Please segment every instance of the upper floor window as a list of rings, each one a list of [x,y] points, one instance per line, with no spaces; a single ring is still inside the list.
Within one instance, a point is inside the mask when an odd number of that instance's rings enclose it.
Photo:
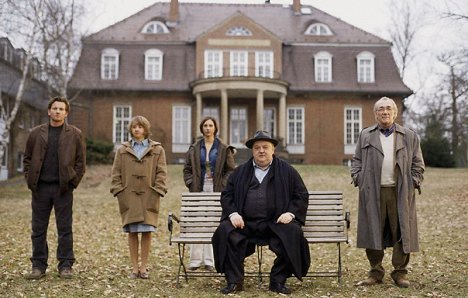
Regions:
[[[208,50],[206,51],[205,52],[204,63],[205,67],[204,68],[205,78],[220,77],[223,75],[222,67],[223,63],[223,58],[222,51],[218,51]]]
[[[244,51],[234,51],[230,52],[230,75],[233,76],[247,76],[248,72],[248,52]]]
[[[315,77],[315,81],[318,82],[331,82],[332,80],[332,56],[330,53],[321,51],[315,55],[314,56],[314,64],[315,72],[314,70]]]
[[[267,77],[272,78],[273,76],[274,63],[273,60],[273,52],[256,52],[255,55],[255,75],[259,77]]]
[[[119,52],[115,49],[111,48],[107,48],[102,51],[101,56],[101,78],[105,80],[113,80],[118,79],[119,71]]]
[[[307,35],[326,36],[334,35],[330,29],[327,25],[320,23],[313,23],[315,24],[311,24],[306,30],[304,34]]]
[[[143,33],[150,34],[165,34],[169,33],[169,31],[165,24],[160,21],[151,21],[144,26],[141,32]]]
[[[250,36],[252,35],[251,31],[244,27],[240,26],[234,26],[236,27],[231,27],[226,33],[226,35],[231,36]]]
[[[148,80],[161,80],[162,78],[163,62],[163,52],[157,49],[150,49],[145,52],[145,79]]]
[[[371,83],[375,82],[375,70],[374,72],[375,64],[375,55],[369,52],[361,52],[361,53],[357,55],[357,74],[358,82],[365,83]]]

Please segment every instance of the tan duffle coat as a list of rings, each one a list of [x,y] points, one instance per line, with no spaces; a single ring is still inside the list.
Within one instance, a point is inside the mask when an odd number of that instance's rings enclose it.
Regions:
[[[380,221],[380,186],[383,157],[383,151],[379,137],[380,133],[376,125],[362,130],[359,137],[352,165],[351,174],[355,186],[359,186],[359,203],[357,237],[357,247],[378,250],[384,249],[387,245],[384,243]],[[395,168],[397,195],[397,206],[403,249],[405,253],[415,252],[419,250],[416,208],[415,189],[420,187],[423,180],[423,175],[425,167],[418,137],[414,131],[396,124],[395,135]]]
[[[164,196],[167,192],[167,169],[165,152],[160,143],[149,140],[149,146],[139,161],[132,147],[130,142],[125,142],[117,151],[115,155],[112,171],[112,179],[110,192],[117,197],[123,226],[132,223],[142,223],[151,225],[156,227],[159,213],[160,198]]]

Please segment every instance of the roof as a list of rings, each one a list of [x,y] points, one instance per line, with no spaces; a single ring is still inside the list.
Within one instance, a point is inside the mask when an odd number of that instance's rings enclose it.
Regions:
[[[202,3],[179,3],[179,23],[173,28],[169,28],[171,34],[162,34],[157,36],[157,41],[193,42],[202,34],[236,13],[241,12],[280,38],[286,44],[301,42],[353,43],[370,43],[389,44],[389,42],[383,39],[347,23],[312,6],[301,6],[310,8],[311,14],[295,15],[291,6],[272,4],[224,4]],[[102,41],[147,41],[145,34],[139,33],[146,23],[156,18],[168,19],[170,3],[156,3],[131,16],[104,29],[85,38],[83,42]],[[324,23],[329,26],[335,35],[328,37],[321,37],[305,36],[303,33],[309,25],[316,22]],[[208,11],[210,16],[206,17]],[[282,16],[276,18],[273,16]]]

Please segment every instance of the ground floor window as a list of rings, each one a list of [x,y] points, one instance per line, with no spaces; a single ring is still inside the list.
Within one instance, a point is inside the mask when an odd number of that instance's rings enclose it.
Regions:
[[[187,151],[191,143],[191,107],[189,106],[173,106],[172,111],[172,152],[177,153],[182,153]]]
[[[264,130],[265,130],[271,133],[271,134],[274,138],[276,135],[276,128],[275,124],[276,120],[276,112],[274,107],[265,107],[264,112],[264,119],[263,126]]]
[[[113,109],[113,142],[115,146],[119,145],[126,141],[130,139],[130,135],[127,128],[131,120],[132,114],[131,105],[116,105]]]
[[[344,143],[345,145],[344,150],[345,154],[354,154],[355,148],[359,134],[362,128],[362,109],[359,107],[345,107],[344,114],[344,121],[345,125],[344,130]]]
[[[232,107],[230,111],[230,142],[232,146],[239,147],[243,147],[245,142],[247,138],[247,131],[248,125],[247,120],[247,107]]]
[[[287,148],[289,153],[296,154],[301,154],[305,153],[304,138],[304,120],[305,122],[304,115],[304,107],[287,107],[287,116],[288,114],[287,123],[288,127],[287,134]]]

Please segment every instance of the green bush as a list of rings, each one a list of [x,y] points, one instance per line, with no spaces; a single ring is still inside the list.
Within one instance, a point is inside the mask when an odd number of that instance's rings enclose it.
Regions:
[[[113,161],[113,155],[112,153],[114,148],[114,144],[109,142],[98,140],[86,139],[87,151],[87,164],[111,164]]]

